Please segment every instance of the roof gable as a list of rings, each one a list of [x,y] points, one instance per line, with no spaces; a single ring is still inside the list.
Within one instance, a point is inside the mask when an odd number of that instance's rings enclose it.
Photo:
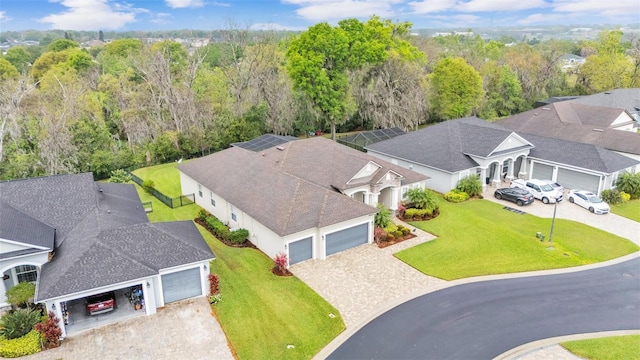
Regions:
[[[52,227],[22,212],[10,205],[0,200],[0,239],[4,239],[9,240],[13,243],[22,244],[21,248],[32,248],[53,250],[55,242],[55,229]],[[9,246],[8,242],[0,243],[0,253],[7,253],[12,249],[16,246]]]
[[[371,178],[381,167],[381,166],[372,161],[369,161],[362,169],[355,174],[352,178],[347,181],[347,184],[351,184],[356,183],[364,178]]]
[[[505,153],[510,151],[517,150],[528,147],[532,147],[531,143],[516,133],[512,132],[508,137],[504,139],[502,143],[493,150],[490,155]]]

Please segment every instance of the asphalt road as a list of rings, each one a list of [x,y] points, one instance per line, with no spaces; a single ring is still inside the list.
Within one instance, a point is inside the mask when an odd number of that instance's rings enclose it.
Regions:
[[[477,282],[451,287],[416,298],[394,308],[367,324],[336,349],[328,358],[333,359],[490,359],[523,344],[542,339],[572,334],[619,330],[640,330],[640,257],[625,262],[605,267],[556,275],[539,276]]]

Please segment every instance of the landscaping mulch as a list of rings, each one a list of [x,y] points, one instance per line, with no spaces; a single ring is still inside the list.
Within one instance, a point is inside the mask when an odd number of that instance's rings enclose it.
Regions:
[[[415,236],[418,236],[412,233],[409,233],[401,238],[397,238],[389,241],[379,241],[377,244],[379,248],[385,248],[392,245],[417,237]]]
[[[292,273],[287,269],[286,268],[282,269],[277,267],[273,267],[272,269],[272,273],[277,276],[293,276],[293,273]]]
[[[205,221],[199,218],[194,218],[194,222],[200,225],[208,231],[219,241],[230,247],[247,248],[252,248],[258,250],[257,246],[256,246],[248,240],[246,240],[242,243],[233,243],[224,239],[221,239],[216,236],[215,232],[213,232]]]

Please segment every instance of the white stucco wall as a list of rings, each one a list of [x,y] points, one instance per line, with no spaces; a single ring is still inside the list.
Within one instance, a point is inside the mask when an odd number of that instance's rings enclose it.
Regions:
[[[14,268],[19,265],[28,265],[37,266],[40,270],[43,265],[48,262],[48,251],[43,251],[43,252],[21,256],[0,260],[0,277],[6,271]],[[6,297],[5,295],[6,291],[5,284],[10,284],[14,285],[18,282],[16,277],[7,281],[0,281],[0,307],[6,306],[10,305],[6,301]],[[15,275],[13,271],[11,276]]]

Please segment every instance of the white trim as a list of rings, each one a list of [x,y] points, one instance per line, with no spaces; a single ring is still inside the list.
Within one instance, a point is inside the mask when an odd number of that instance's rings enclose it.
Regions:
[[[24,246],[28,248],[33,248],[43,250],[47,250],[51,251],[53,249],[47,247],[39,246],[21,242],[13,240],[2,238],[0,238],[0,242],[6,242],[11,244],[16,245]]]

